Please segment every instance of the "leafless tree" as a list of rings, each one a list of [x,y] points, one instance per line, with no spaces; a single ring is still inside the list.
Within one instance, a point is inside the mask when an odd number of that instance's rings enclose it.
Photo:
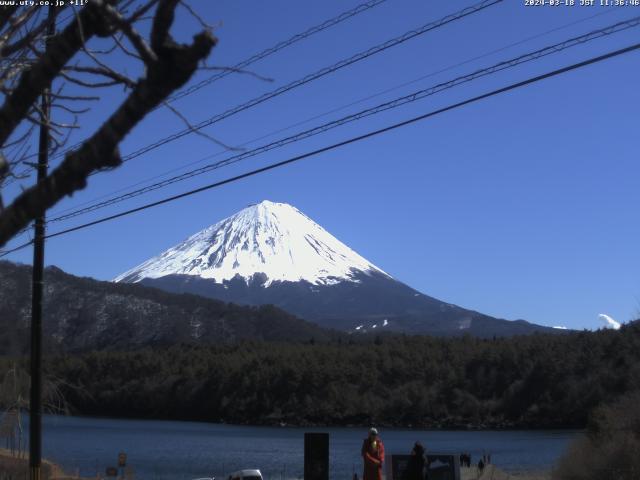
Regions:
[[[0,163],[0,248],[34,219],[63,198],[86,186],[88,176],[99,170],[117,168],[122,162],[118,145],[141,120],[187,82],[208,57],[216,42],[211,30],[184,0],[91,0],[82,7],[53,8],[18,6],[0,6]],[[119,87],[124,90],[122,102],[111,112],[105,115],[104,122],[80,143],[65,152],[64,157],[44,180],[25,190],[4,207],[2,200],[2,185],[20,180],[23,173],[33,166],[33,153],[27,148],[34,143],[34,133],[44,121],[51,131],[50,152],[60,151],[72,130],[78,128],[78,119],[100,96],[103,89]],[[189,45],[176,42],[170,31],[175,19],[176,9],[181,6],[203,26],[203,30],[195,35]],[[116,59],[124,57],[137,64],[140,72],[139,78],[130,78]],[[49,92],[54,121],[43,115],[40,100],[44,92]],[[47,36],[48,27],[53,24],[59,27],[53,35]],[[149,28],[141,28],[142,22],[150,22]],[[171,106],[171,110],[187,122],[185,118]],[[146,36],[140,32],[149,30]]]
[[[26,441],[21,413],[30,409],[29,400],[30,378],[25,366],[10,360],[6,365],[6,371],[0,377],[0,419],[6,419],[7,413],[14,424],[5,424],[5,426],[11,426],[12,434],[15,434],[15,452],[20,456],[26,452]],[[43,382],[43,408],[45,412],[56,414],[69,414],[68,404],[61,390],[65,389],[74,391],[79,395],[88,396],[85,390],[47,373]]]

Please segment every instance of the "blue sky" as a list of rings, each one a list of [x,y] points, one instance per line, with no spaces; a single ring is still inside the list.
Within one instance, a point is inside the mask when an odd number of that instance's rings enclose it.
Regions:
[[[600,312],[624,322],[640,315],[640,295],[637,212],[640,201],[638,152],[640,53],[636,52],[484,101],[293,165],[134,215],[48,241],[46,260],[73,274],[109,279],[253,202],[268,199],[293,204],[348,245],[398,279],[431,296],[504,319],[523,318],[537,323],[590,329],[601,327]],[[639,14],[640,7],[525,7],[523,2],[510,0],[377,55],[215,125],[205,132],[231,145],[238,145],[386,90],[396,89],[305,124],[311,126]],[[236,73],[174,104],[195,123],[358,52],[475,2],[399,0],[388,2],[253,65],[250,70],[274,80],[270,83]],[[423,113],[543,72],[637,42],[640,29],[635,28],[445,92],[432,97],[150,194],[49,228],[54,231],[208,183]],[[224,0],[192,4],[213,25],[220,41],[208,63],[226,67],[360,3],[353,0],[314,2]],[[50,215],[221,151],[206,138],[190,135],[126,164],[121,169],[91,177],[88,188],[54,207]],[[125,154],[183,128],[180,120],[166,110],[154,112],[121,145]],[[90,134],[123,93],[113,88],[84,120],[72,142]],[[175,27],[176,36],[187,40],[199,27],[182,11]],[[545,35],[455,68],[457,64],[539,34]],[[30,263],[32,254],[27,250],[11,255],[12,260]],[[123,68],[134,69],[125,58],[119,58]],[[194,82],[212,73],[200,72]]]

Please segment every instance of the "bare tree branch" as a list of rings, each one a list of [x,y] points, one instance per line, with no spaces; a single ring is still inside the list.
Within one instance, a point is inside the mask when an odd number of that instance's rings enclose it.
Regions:
[[[151,0],[146,4],[139,8],[128,18],[126,20],[127,23],[132,24],[140,19],[152,8],[157,4],[159,0]]]
[[[116,35],[113,35],[113,38],[116,45],[127,55],[133,58],[140,60],[142,60],[142,58],[140,55],[133,52],[125,46],[121,39]]]
[[[70,101],[99,101],[101,97],[97,96],[74,95],[51,94],[54,99],[56,99]]]
[[[179,0],[159,0],[151,33],[151,46],[155,59],[148,59],[146,75],[137,82],[126,99],[101,127],[76,150],[68,153],[60,165],[45,179],[22,193],[0,215],[0,247],[33,219],[54,205],[61,199],[85,187],[89,175],[98,170],[117,167],[121,162],[118,145],[145,116],[160,104],[175,90],[184,85],[198,68],[199,63],[207,57],[217,41],[209,31],[202,32],[194,37],[191,45],[177,44],[169,33],[174,17],[174,10]],[[84,9],[78,16],[78,21],[69,26],[60,36],[54,37],[45,57],[54,56],[46,65],[36,65],[20,79],[20,84],[45,85],[44,80],[60,74],[73,53],[83,48],[82,36],[93,35],[113,35],[112,25],[121,26],[112,18],[98,14],[114,2],[101,2],[97,0]],[[13,97],[11,102],[0,108],[0,145],[16,126],[4,127],[4,117],[11,123],[17,112],[22,112],[21,119],[26,115],[33,100],[28,104]],[[101,19],[107,19],[108,25],[98,25]],[[79,31],[78,24],[82,24],[83,30]]]
[[[82,73],[88,73],[103,76],[109,78],[117,84],[123,84],[132,89],[135,86],[136,82],[122,74],[114,70],[107,67],[97,67],[75,66],[69,66],[64,69],[66,72],[67,70]]]
[[[14,14],[18,7],[18,5],[13,5],[9,6],[0,6],[0,32],[5,27]]]
[[[0,182],[6,177],[9,172],[9,165],[4,156],[0,152]]]
[[[6,99],[0,110],[0,145],[4,143],[22,120],[43,90],[58,75],[64,66],[82,47],[86,39],[91,36],[109,34],[108,27],[105,27],[103,18],[100,14],[99,6],[103,4],[103,0],[93,0],[85,7],[77,17],[77,21],[72,22],[65,30],[51,39],[46,51],[46,56],[40,59],[36,64],[24,71],[16,87]],[[111,3],[116,0],[104,0]]]
[[[150,36],[152,48],[156,54],[161,54],[164,48],[169,47],[166,40],[172,40],[169,34],[169,30],[174,20],[175,10],[179,0],[163,0],[159,2],[154,19]]]
[[[50,22],[55,20],[55,16],[52,19],[48,18],[44,20],[36,27],[27,32],[24,36],[12,44],[3,46],[0,50],[0,57],[6,57],[20,50],[25,47],[43,33]]]
[[[252,71],[238,68],[231,67],[211,66],[204,66],[199,68],[201,70],[216,71],[227,71],[240,74],[247,75],[251,76],[259,80],[267,82],[272,82],[275,80],[270,77],[266,77]]]
[[[118,25],[118,26],[127,37],[137,51],[140,56],[145,63],[149,64],[157,61],[156,53],[149,47],[143,37],[133,28],[131,23],[124,20],[122,16],[112,7],[106,4],[103,9],[107,16]]]
[[[169,109],[173,113],[185,124],[187,128],[191,130],[195,134],[207,139],[219,146],[231,151],[237,151],[244,150],[241,148],[233,147],[228,145],[198,129],[193,126],[189,121],[178,109],[174,107],[167,101],[163,101],[162,105]]]
[[[90,108],[76,109],[74,109],[66,105],[65,105],[58,103],[56,104],[52,104],[51,107],[53,109],[59,109],[71,114],[78,115],[80,115],[86,113],[90,110]]]
[[[36,13],[36,9],[24,9],[24,11],[19,15],[15,17],[11,17],[9,20],[10,27],[0,36],[0,45],[5,45],[9,39],[13,37],[20,29],[23,25],[27,23],[30,18]]]
[[[72,76],[68,74],[64,71],[61,71],[60,74],[61,77],[74,84],[82,87],[91,88],[100,88],[113,86],[123,83],[117,80],[103,81],[85,81]]]
[[[185,1],[181,0],[179,2],[182,7],[186,9],[189,13],[204,29],[209,31],[213,31],[213,26],[209,24]]]

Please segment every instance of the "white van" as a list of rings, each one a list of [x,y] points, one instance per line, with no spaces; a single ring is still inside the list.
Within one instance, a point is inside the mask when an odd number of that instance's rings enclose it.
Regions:
[[[262,474],[261,474],[260,470],[256,469],[245,469],[243,470],[237,471],[229,475],[228,480],[263,480]]]

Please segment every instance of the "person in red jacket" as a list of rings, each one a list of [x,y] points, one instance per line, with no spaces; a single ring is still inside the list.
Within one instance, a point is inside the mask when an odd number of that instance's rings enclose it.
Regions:
[[[363,480],[382,480],[382,468],[384,460],[384,447],[383,443],[379,437],[378,432],[375,428],[370,428],[368,437],[364,440],[361,453],[362,453],[364,464]]]

